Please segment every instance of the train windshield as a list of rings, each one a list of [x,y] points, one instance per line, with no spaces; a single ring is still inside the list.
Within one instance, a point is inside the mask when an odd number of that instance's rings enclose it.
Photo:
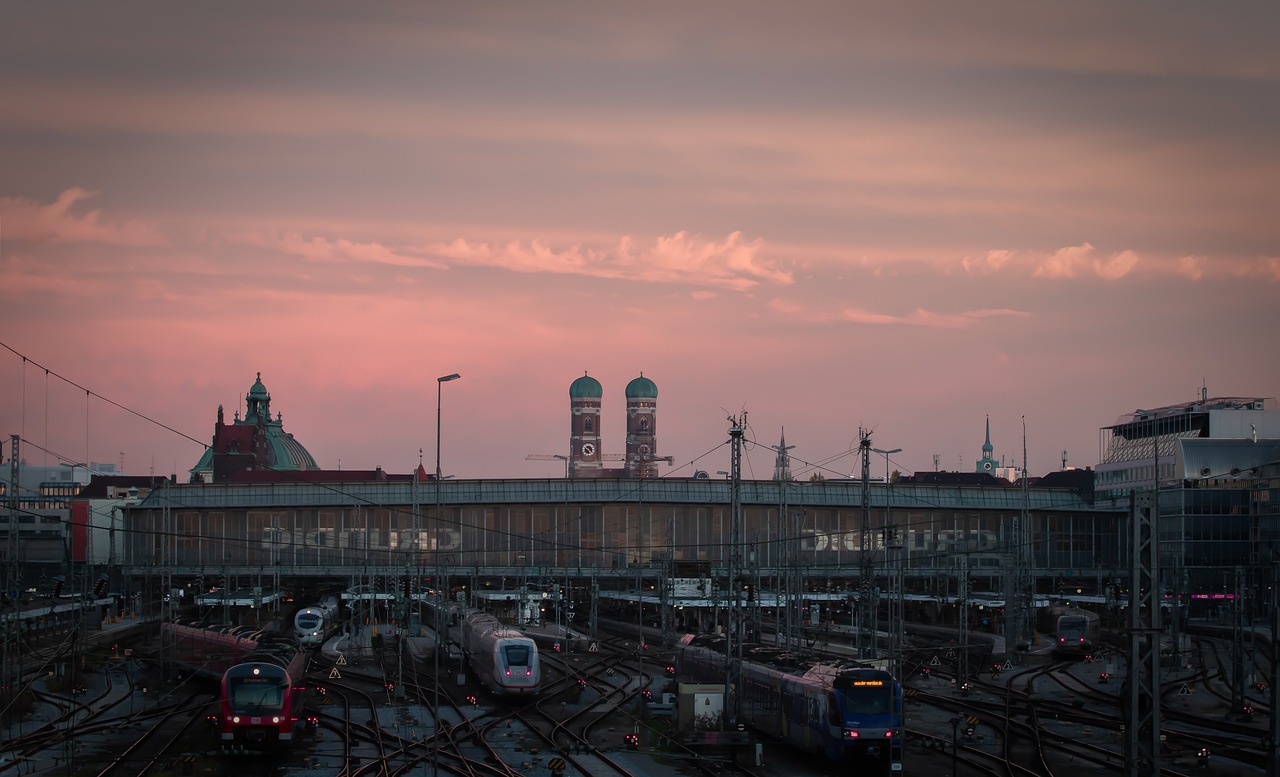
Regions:
[[[310,630],[318,628],[321,623],[321,619],[318,615],[312,614],[304,614],[298,616],[296,623],[301,628],[305,630]]]
[[[231,705],[235,712],[251,712],[266,709],[278,709],[283,701],[285,688],[276,678],[244,678],[233,681],[231,689]]]
[[[839,677],[834,681],[834,688],[843,698],[843,709],[846,714],[861,715],[883,715],[893,712],[892,697],[892,681],[882,680],[869,680]]]
[[[528,647],[523,645],[509,645],[505,647],[504,652],[508,666],[528,666],[530,661],[530,651]]]

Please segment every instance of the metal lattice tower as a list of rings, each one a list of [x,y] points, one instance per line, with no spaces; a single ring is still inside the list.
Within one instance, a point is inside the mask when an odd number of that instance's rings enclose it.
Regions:
[[[957,609],[958,635],[958,645],[956,659],[956,690],[961,692],[969,677],[969,648],[970,644],[969,629],[969,602],[971,583],[969,575],[968,557],[965,553],[959,556],[959,577]]]
[[[874,583],[875,573],[873,562],[870,498],[869,491],[871,438],[868,430],[859,428],[862,490],[861,500],[860,563],[858,613],[858,626],[856,634],[857,654],[859,658],[874,658],[877,650],[876,634],[877,630],[878,598]]]
[[[1014,656],[1018,654],[1018,649],[1024,650],[1030,647],[1035,582],[1033,572],[1034,557],[1031,551],[1029,505],[1029,471],[1027,467],[1026,433],[1024,421],[1023,445],[1022,510],[1011,518],[1009,543],[1010,547],[1011,564],[1005,579],[1005,592],[1006,610],[1004,623],[1006,645],[1015,646]]]
[[[741,461],[742,441],[745,433],[746,415],[745,410],[739,418],[730,417],[731,468],[731,498],[729,522],[729,540],[727,572],[728,624],[726,646],[725,710],[721,718],[721,728],[725,728],[730,716],[737,722],[741,716],[742,654],[742,644],[744,629],[743,609],[740,604],[740,587],[736,579],[743,571],[743,563],[741,499]]]
[[[1244,635],[1246,630],[1245,599],[1247,589],[1244,567],[1236,567],[1234,576],[1236,596],[1232,613],[1232,638],[1231,709],[1233,713],[1240,710],[1245,704],[1245,677],[1246,669]]]
[[[674,641],[674,626],[672,622],[675,605],[675,595],[673,581],[675,570],[674,532],[674,508],[668,514],[666,529],[667,558],[663,566],[664,572],[661,593],[662,602],[661,611],[662,641],[663,646],[671,646]]]
[[[1269,704],[1270,710],[1269,735],[1273,743],[1280,742],[1280,641],[1274,637],[1280,633],[1280,553],[1273,549],[1271,557],[1271,577],[1270,628],[1272,636],[1270,643],[1272,672],[1269,684]],[[1280,777],[1280,748],[1272,747],[1267,762],[1267,777]]]
[[[1131,496],[1129,520],[1131,561],[1130,566],[1129,637],[1128,674],[1122,707],[1127,707],[1124,749],[1126,773],[1130,777],[1156,777],[1160,772],[1160,672],[1158,642],[1161,634],[1158,565],[1158,490]]]
[[[904,676],[903,657],[905,622],[904,612],[905,596],[904,584],[905,560],[903,533],[893,526],[885,527],[885,543],[891,554],[890,562],[892,571],[889,601],[889,619],[891,632],[890,653],[891,673],[900,679]]]
[[[19,550],[20,546],[18,534],[19,518],[20,435],[11,435],[10,468],[10,475],[8,497],[8,524],[5,566],[5,592],[16,592],[22,589],[19,562]],[[18,652],[21,641],[16,628],[3,635],[3,681],[8,688],[16,688],[18,684],[20,661]]]

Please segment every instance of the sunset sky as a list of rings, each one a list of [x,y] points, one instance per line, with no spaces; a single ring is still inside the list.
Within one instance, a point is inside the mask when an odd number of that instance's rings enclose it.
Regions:
[[[1280,4],[1190,2],[754,2],[6,3],[0,10],[0,435],[26,438],[28,463],[122,462],[130,474],[186,474],[210,439],[219,403],[234,414],[259,372],[285,425],[325,468],[408,470],[435,462],[437,375],[462,374],[443,388],[442,469],[460,478],[563,476],[563,464],[525,456],[568,453],[570,383],[585,371],[602,382],[604,452],[624,451],[625,384],[642,373],[658,385],[657,453],[674,457],[664,476],[728,469],[728,416],[748,412],[745,477],[769,478],[783,427],[798,476],[849,474],[860,426],[902,471],[975,468],[989,415],[996,457],[1021,463],[1024,420],[1031,474],[1098,463],[1100,430],[1130,411],[1210,396],[1280,396]]]

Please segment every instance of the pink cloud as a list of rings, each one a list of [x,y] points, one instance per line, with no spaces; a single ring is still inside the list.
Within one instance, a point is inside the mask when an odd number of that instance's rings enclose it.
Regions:
[[[721,241],[709,240],[681,231],[672,235],[656,237],[650,245],[642,246],[631,236],[623,236],[614,247],[594,248],[575,243],[557,248],[537,239],[510,241],[504,244],[475,243],[462,239],[436,244],[422,250],[469,264],[501,267],[515,272],[538,273],[570,273],[594,277],[659,282],[676,282],[746,291],[764,281],[785,286],[794,282],[791,273],[773,267],[760,259],[763,240],[744,240],[737,230]]]
[[[846,308],[834,313],[815,311],[809,306],[782,299],[774,299],[769,302],[769,308],[782,315],[812,322],[835,321],[859,324],[878,325],[889,325],[952,329],[967,328],[984,319],[999,317],[1030,317],[1032,313],[1011,309],[981,309],[956,313],[939,313],[919,308],[905,316],[873,311],[862,308]]]
[[[846,309],[843,313],[845,320],[861,323],[878,324],[896,324],[931,328],[960,329],[967,328],[981,320],[994,317],[1030,317],[1030,312],[1007,309],[983,309],[950,314],[932,312],[924,309],[918,309],[905,316],[896,316],[874,313],[857,309]]]
[[[447,269],[446,265],[436,261],[390,248],[375,241],[359,242],[343,238],[333,239],[318,237],[306,238],[296,232],[290,232],[278,237],[265,237],[258,235],[244,235],[234,238],[236,242],[276,250],[317,262],[341,262],[347,260],[387,265],[436,269]]]
[[[128,220],[116,223],[110,223],[102,219],[102,209],[94,209],[82,214],[72,213],[78,203],[95,197],[100,193],[73,186],[61,192],[53,203],[46,204],[24,197],[0,198],[0,215],[3,219],[3,238],[26,242],[52,241],[65,243],[90,242],[129,246],[150,246],[165,245],[167,241],[153,225],[137,220]]]

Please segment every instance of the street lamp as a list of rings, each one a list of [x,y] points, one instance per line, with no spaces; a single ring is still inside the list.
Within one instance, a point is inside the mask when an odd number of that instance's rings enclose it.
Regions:
[[[887,450],[876,448],[872,448],[873,452],[884,455],[886,463],[886,477],[885,479],[886,485],[889,481],[890,468],[889,456],[893,454],[901,453],[902,449],[898,448]]]
[[[443,580],[439,567],[438,551],[441,514],[440,482],[442,475],[440,460],[441,440],[441,403],[443,383],[459,379],[461,375],[455,373],[437,378],[437,411],[435,493],[436,509],[436,529],[433,550],[436,560],[437,578]],[[439,707],[440,671],[440,654],[442,647],[440,624],[441,595],[437,594],[437,603],[433,610],[436,614],[435,625],[436,644],[434,652],[435,680],[433,715],[434,730],[433,745],[433,775],[438,775],[438,759],[440,726]],[[441,586],[447,595],[447,586]]]
[[[441,405],[442,389],[443,383],[459,379],[460,375],[456,373],[437,378],[437,418],[436,451],[436,471],[437,491],[438,493],[438,483],[442,476],[441,473],[440,454],[441,448]]]

